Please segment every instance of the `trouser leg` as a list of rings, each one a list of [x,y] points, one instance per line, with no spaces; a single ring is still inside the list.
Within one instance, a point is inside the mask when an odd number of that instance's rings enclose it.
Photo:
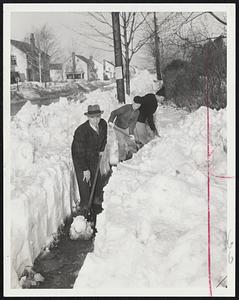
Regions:
[[[148,138],[148,142],[152,140],[155,136],[155,133],[151,130],[150,126],[146,123],[146,127],[145,125],[146,129]]]
[[[88,183],[84,180],[83,182],[83,170],[79,168],[76,161],[73,156],[73,163],[76,175],[78,186],[80,198],[80,207],[82,210],[87,209],[88,204],[90,195],[90,188],[89,183]]]
[[[150,139],[149,134],[146,128],[146,124],[145,123],[137,122],[135,128],[134,132],[135,134],[136,140],[140,141],[143,145],[149,142]]]
[[[116,135],[118,142],[119,158],[120,162],[121,161],[125,160],[127,153],[127,146],[126,139],[123,133],[122,133],[117,130],[115,130]]]

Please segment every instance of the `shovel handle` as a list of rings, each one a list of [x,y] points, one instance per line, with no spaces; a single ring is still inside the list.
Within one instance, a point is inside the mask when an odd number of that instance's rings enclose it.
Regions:
[[[91,188],[90,198],[88,204],[88,210],[89,210],[92,204],[92,202],[94,194],[96,183],[100,167],[101,157],[100,155],[99,158],[96,170],[94,179],[93,184]]]

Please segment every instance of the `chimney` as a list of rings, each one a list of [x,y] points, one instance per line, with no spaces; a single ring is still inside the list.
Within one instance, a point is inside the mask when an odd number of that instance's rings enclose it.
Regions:
[[[31,33],[30,38],[31,51],[34,51],[35,47],[35,38],[33,33]]]
[[[89,60],[93,61],[91,60],[93,60],[93,56],[91,55],[90,54]]]

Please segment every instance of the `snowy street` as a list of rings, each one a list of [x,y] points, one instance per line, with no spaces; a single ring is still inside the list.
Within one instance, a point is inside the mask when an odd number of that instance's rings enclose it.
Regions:
[[[103,207],[104,211],[97,220],[98,233],[95,242],[95,251],[88,255],[74,286],[80,293],[91,288],[102,290],[108,286],[125,289],[142,289],[168,287],[207,287],[208,274],[207,267],[207,193],[206,148],[206,108],[202,107],[190,115],[185,110],[177,109],[172,105],[162,105],[156,112],[156,125],[161,136],[153,140],[142,148],[130,160],[113,167],[113,173],[105,190]],[[78,198],[69,149],[74,129],[86,117],[82,114],[89,103],[99,103],[104,109],[103,118],[107,119],[112,109],[118,105],[114,98],[113,91],[102,92],[98,90],[90,93],[84,103],[70,102],[63,98],[60,102],[40,107],[27,103],[15,117],[12,123],[12,155],[14,163],[12,167],[12,211],[18,213],[18,218],[12,213],[12,245],[13,269],[20,275],[26,265],[31,265],[43,246],[49,243],[66,216],[70,214],[70,199],[74,204],[73,197]],[[214,286],[226,275],[226,254],[224,250],[226,242],[226,184],[222,179],[212,178],[211,184],[212,196],[211,208],[212,216],[212,276]],[[217,111],[210,110],[212,129],[211,142],[214,150],[211,163],[212,173],[220,175],[226,174],[226,127],[225,110]],[[153,84],[153,76],[145,71],[140,73],[132,82],[135,93],[145,83],[142,94],[155,88]]]

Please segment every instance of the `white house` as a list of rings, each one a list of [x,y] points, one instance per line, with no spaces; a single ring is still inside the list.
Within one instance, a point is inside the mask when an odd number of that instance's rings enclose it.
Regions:
[[[14,45],[11,42],[11,73],[20,73],[18,74],[22,77],[22,81],[25,81],[27,78],[27,64],[26,53],[22,51]]]
[[[22,81],[38,81],[40,80],[45,81],[49,81],[50,77],[49,66],[50,60],[50,56],[43,52],[38,49],[35,45],[35,40],[33,32],[30,37],[30,43],[15,40],[11,40],[11,81],[13,84],[17,77]]]
[[[73,52],[71,56],[63,63],[63,75],[64,79],[68,80],[71,79],[83,79],[87,80],[89,76],[88,67],[88,59],[82,56],[78,55],[77,55]]]
[[[108,61],[109,60],[104,60],[103,63],[104,76],[104,80],[109,80],[114,78],[115,76],[115,68],[114,64]]]
[[[94,80],[103,80],[103,64],[96,60],[91,56],[87,58],[81,55],[76,54],[73,52],[71,56],[64,62],[62,67],[63,69],[63,78],[66,80],[72,80],[74,79],[91,81]]]
[[[62,81],[64,80],[63,73],[62,64],[60,63],[54,63],[50,64],[50,77],[51,81],[56,82]]]
[[[97,79],[103,81],[103,64],[96,60],[92,58],[92,59],[94,63],[94,65],[95,71],[97,75]]]

